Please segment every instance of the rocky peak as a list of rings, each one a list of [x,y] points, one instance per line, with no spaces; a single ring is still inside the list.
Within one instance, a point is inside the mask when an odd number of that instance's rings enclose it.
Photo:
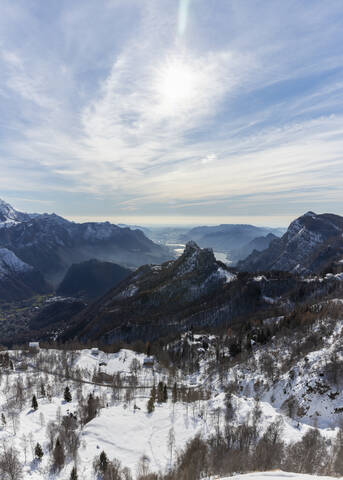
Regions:
[[[218,265],[214,255],[212,249],[206,248],[201,249],[194,241],[189,241],[186,245],[185,249],[183,253],[179,258],[176,263],[179,267],[177,269],[179,273],[183,275],[187,273],[193,272],[197,272],[201,273],[206,272],[210,273],[218,268]]]
[[[17,213],[12,206],[4,201],[5,200],[0,199],[0,220],[1,222],[12,221],[10,220],[15,221],[17,218]]]

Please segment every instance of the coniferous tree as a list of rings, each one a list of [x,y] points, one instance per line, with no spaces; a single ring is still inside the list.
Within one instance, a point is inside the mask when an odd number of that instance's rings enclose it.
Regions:
[[[176,381],[173,386],[172,393],[172,402],[175,403],[177,402],[177,386]]]
[[[147,409],[148,413],[152,413],[154,411],[155,407],[153,397],[150,397],[147,403]]]
[[[42,382],[40,390],[42,391],[40,392],[42,397],[45,397],[46,395],[45,387],[43,383]]]
[[[76,466],[74,466],[71,472],[70,479],[71,480],[78,480],[78,477],[77,470]]]
[[[155,403],[156,397],[156,389],[155,384],[154,384],[151,390],[151,396],[153,399]]]
[[[38,442],[35,447],[35,456],[40,460],[41,460],[44,454],[41,446]]]
[[[2,413],[1,416],[1,421],[4,428],[7,422],[6,421],[6,419],[4,413]]]
[[[38,408],[38,404],[37,399],[35,395],[33,395],[32,400],[32,405],[31,403],[32,408],[36,411]]]
[[[162,381],[161,380],[158,384],[157,391],[157,402],[159,403],[163,403],[164,399],[164,386]]]
[[[167,402],[168,398],[168,393],[167,386],[168,385],[164,384],[163,391],[163,402]]]
[[[63,447],[59,438],[58,438],[56,442],[55,447],[53,452],[54,466],[57,470],[59,470],[64,467],[65,458],[64,451]]]
[[[102,474],[103,472],[103,475],[106,471],[108,467],[108,459],[106,454],[105,451],[103,451],[100,453],[99,462],[99,468]]]
[[[71,402],[72,400],[72,398],[70,390],[68,386],[67,385],[64,391],[64,400],[67,402]]]

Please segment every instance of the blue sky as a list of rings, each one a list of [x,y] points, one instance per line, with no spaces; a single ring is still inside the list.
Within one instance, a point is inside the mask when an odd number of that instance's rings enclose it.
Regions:
[[[0,20],[0,196],[21,210],[55,212],[77,220],[95,219],[131,223],[202,223],[249,222],[258,224],[285,225],[292,219],[308,210],[343,214],[343,5],[341,1],[289,0],[33,0],[2,0]]]

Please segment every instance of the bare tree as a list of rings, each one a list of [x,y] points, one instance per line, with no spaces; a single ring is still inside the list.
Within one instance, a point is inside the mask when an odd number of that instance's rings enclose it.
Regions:
[[[0,456],[0,464],[1,480],[18,480],[22,479],[22,467],[20,461],[18,460],[19,452],[12,447],[6,447],[4,444],[3,448],[3,452]]]

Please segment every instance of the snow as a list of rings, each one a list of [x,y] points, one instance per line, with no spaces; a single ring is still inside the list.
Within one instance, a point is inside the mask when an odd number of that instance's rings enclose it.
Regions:
[[[285,472],[280,470],[274,470],[276,471],[264,472],[259,472],[239,475],[235,475],[228,477],[223,477],[217,480],[279,480],[285,479],[308,480],[332,480],[333,477],[313,475],[293,473],[289,472]]]
[[[263,281],[267,281],[267,278],[263,275],[258,276],[254,277],[254,281],[258,282]]]
[[[132,405],[126,408],[121,405],[110,407],[102,410],[101,415],[87,424],[83,431],[82,438],[85,442],[85,448],[80,450],[80,455],[87,471],[98,451],[97,446],[99,442],[110,458],[115,457],[119,459],[123,465],[128,466],[134,472],[139,460],[142,455],[147,455],[150,460],[150,468],[154,471],[164,470],[169,465],[170,457],[168,446],[168,437],[170,429],[173,428],[177,447],[181,448],[198,433],[206,434],[208,427],[204,420],[191,414],[187,417],[185,407],[181,404],[176,404],[173,412],[173,405],[156,405],[153,414],[148,414],[146,410],[147,398],[135,403],[140,409],[134,410]]]
[[[134,401],[122,396],[120,401],[114,398],[111,386],[92,382],[94,373],[101,372],[111,375],[117,374],[127,386],[135,367],[143,365],[145,354],[123,349],[115,353],[106,353],[100,350],[97,355],[92,354],[92,349],[64,353],[53,350],[41,350],[42,355],[55,355],[62,359],[66,356],[70,366],[78,370],[84,380],[82,387],[84,397],[91,393],[103,399],[104,409],[80,431],[79,466],[79,478],[90,480],[94,478],[92,467],[94,457],[104,450],[110,459],[116,458],[135,473],[137,464],[142,455],[148,455],[151,471],[166,471],[180,449],[198,433],[205,438],[224,426],[225,399],[223,384],[216,370],[210,371],[211,355],[215,355],[216,336],[212,335],[184,334],[179,342],[187,341],[197,347],[205,339],[209,346],[207,351],[202,350],[199,370],[188,375],[175,372],[175,381],[193,389],[202,386],[211,391],[210,398],[187,404],[182,402],[172,403],[170,397],[167,403],[160,404],[156,403],[154,412],[148,415],[146,407],[152,385],[162,380],[167,383],[167,374],[156,360],[152,369],[138,368],[137,377],[140,388],[136,389]],[[252,423],[252,412],[257,405],[256,396],[260,398],[258,405],[261,412],[258,434],[262,435],[271,423],[280,420],[282,427],[282,438],[287,443],[299,441],[305,433],[316,426],[327,440],[333,440],[337,433],[337,415],[333,411],[343,405],[343,392],[333,399],[328,394],[337,390],[333,385],[327,393],[309,392],[309,387],[314,386],[323,367],[338,348],[343,328],[343,321],[336,320],[323,345],[307,353],[306,360],[302,357],[290,366],[295,375],[290,377],[290,371],[280,371],[278,378],[272,382],[258,367],[265,352],[273,357],[275,364],[281,362],[280,347],[274,339],[266,346],[255,345],[248,362],[230,367],[225,374],[225,382],[236,382],[240,386],[231,396],[234,414],[232,424]],[[63,381],[54,392],[51,400],[38,396],[39,409],[35,412],[27,404],[19,415],[19,423],[15,436],[9,419],[5,428],[0,430],[0,444],[4,441],[21,449],[23,435],[32,436],[34,445],[39,440],[45,453],[40,467],[31,464],[31,452],[25,467],[24,480],[42,480],[48,477],[48,465],[46,425],[50,420],[54,420],[60,407],[62,416],[77,409],[77,383]],[[227,477],[234,480],[276,480],[284,478],[311,479],[324,479],[328,477],[301,475],[278,471]],[[283,404],[290,395],[296,395],[300,407],[304,407],[305,412],[303,416],[287,417]],[[6,375],[2,375],[0,393],[0,409],[3,410],[7,400]],[[70,460],[55,480],[68,480],[72,463]],[[175,436],[174,458],[170,458],[168,436],[172,428]],[[56,383],[54,362],[50,373],[43,376],[45,385]],[[62,398],[65,385],[70,385],[73,401],[67,404]],[[29,363],[29,369],[24,378],[33,378],[38,374]],[[17,375],[24,375],[18,371],[8,373],[9,382],[13,382]],[[321,322],[313,325],[313,330],[320,330]],[[285,359],[289,353],[286,347],[281,355]],[[22,360],[18,352],[18,367]],[[25,461],[21,451],[20,460]],[[333,302],[342,300],[333,298]]]
[[[221,277],[225,278],[225,283],[229,283],[237,279],[237,276],[234,274],[228,271],[223,269],[224,268],[219,267],[217,271],[217,272]]]
[[[118,298],[124,297],[131,297],[135,295],[138,291],[138,287],[136,285],[132,284],[131,283],[128,287],[118,294]]]
[[[33,269],[32,267],[21,260],[11,251],[5,248],[0,248],[0,277],[9,274],[13,272],[17,273],[29,271]]]

